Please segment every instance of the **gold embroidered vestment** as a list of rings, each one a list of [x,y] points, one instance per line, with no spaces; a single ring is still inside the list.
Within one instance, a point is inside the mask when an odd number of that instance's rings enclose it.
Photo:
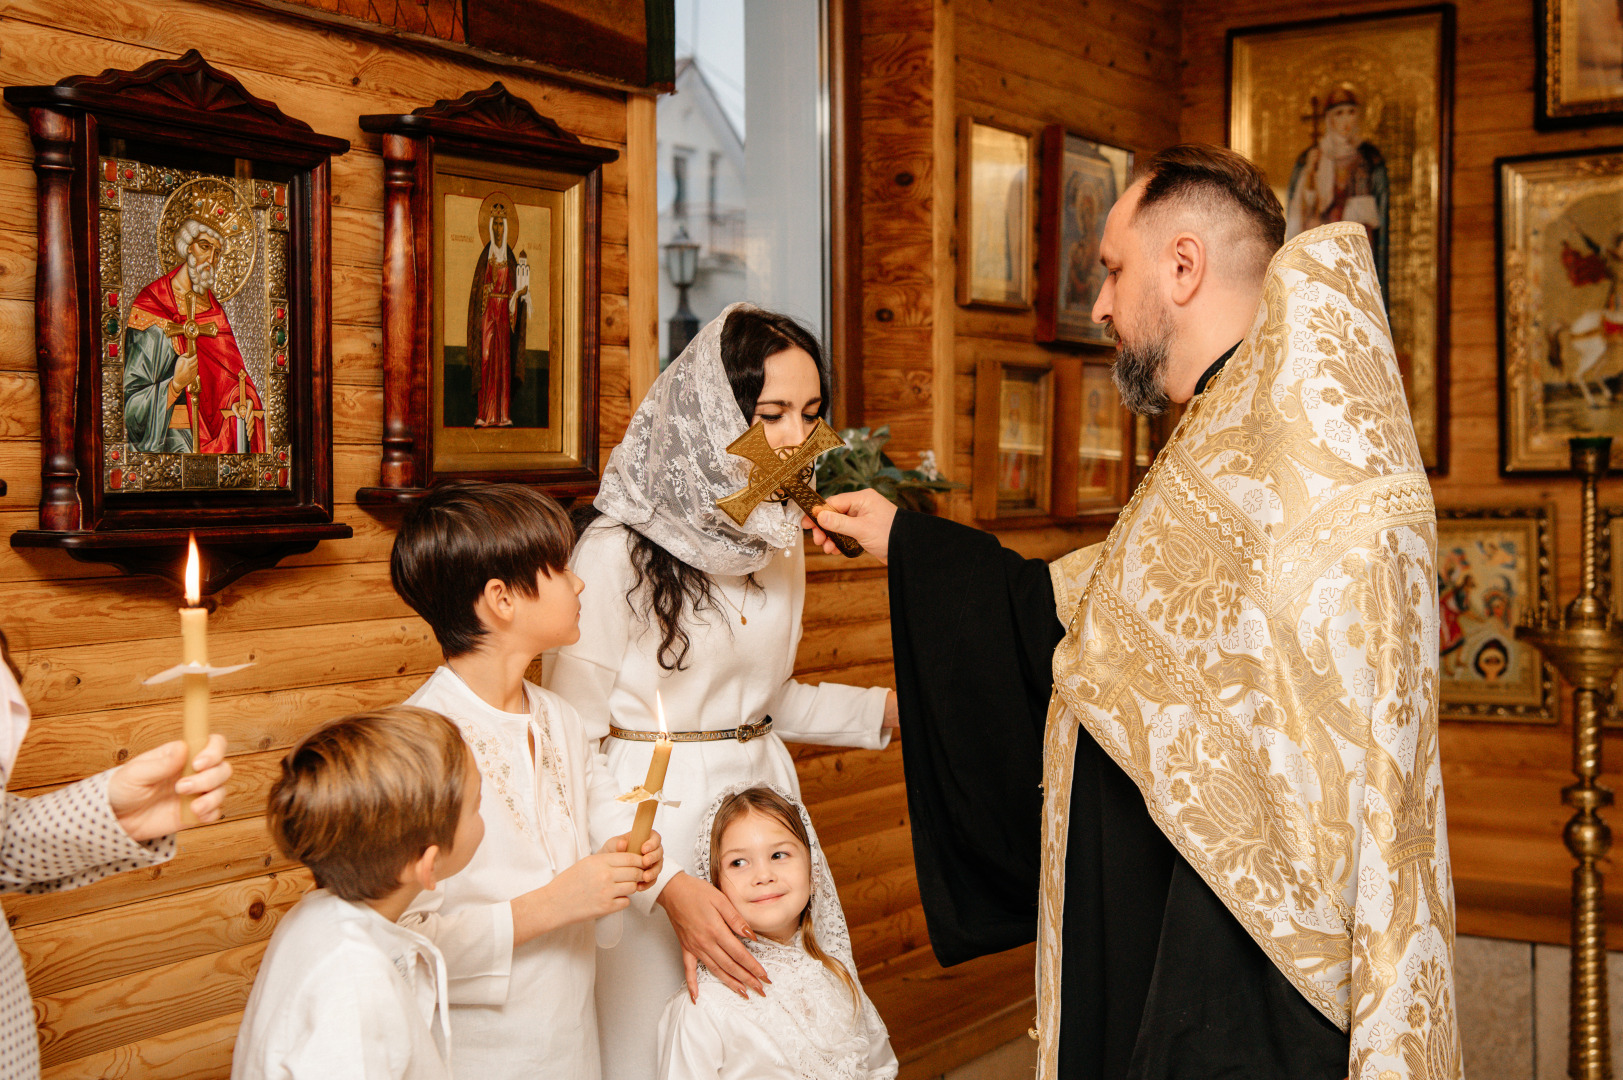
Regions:
[[[1078,738],[1093,737],[1135,782],[1158,826],[1301,993],[1351,1037],[1349,1075],[1356,1080],[1456,1080],[1461,1074],[1452,974],[1454,912],[1438,751],[1438,626],[1433,505],[1396,363],[1372,256],[1362,226],[1337,222],[1288,241],[1269,264],[1260,312],[1242,344],[1186,414],[1104,543],[1066,556],[1051,567],[1065,638],[1056,651],[1044,762],[1043,881],[1039,910],[1038,1005],[1041,1080],[1058,1075],[1060,914],[1072,768]]]

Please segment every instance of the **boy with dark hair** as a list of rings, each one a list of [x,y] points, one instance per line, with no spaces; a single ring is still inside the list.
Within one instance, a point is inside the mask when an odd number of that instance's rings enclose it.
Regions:
[[[566,513],[549,497],[519,485],[450,481],[431,490],[402,524],[394,545],[390,573],[397,592],[430,624],[447,660],[407,702],[445,713],[463,732],[490,793],[486,843],[464,874],[443,888],[422,894],[403,919],[442,948],[449,976],[454,1071],[477,1080],[529,1080],[538,1074],[594,1080],[600,1075],[596,1017],[594,920],[621,910],[656,878],[663,858],[657,833],[638,854],[625,852],[626,838],[609,834],[629,818],[608,773],[598,769],[577,713],[559,697],[525,680],[525,671],[543,651],[577,640],[581,582],[566,566],[574,534]],[[618,921],[604,925],[605,946],[617,939]]]
[[[437,1080],[450,1076],[445,964],[432,942],[397,922],[416,896],[466,867],[481,843],[480,776],[455,725],[429,710],[400,706],[351,715],[315,730],[289,752],[271,792],[266,813],[269,830],[281,852],[309,866],[318,884],[281,922],[271,940],[241,1023],[233,1057],[232,1080],[370,1079]]]

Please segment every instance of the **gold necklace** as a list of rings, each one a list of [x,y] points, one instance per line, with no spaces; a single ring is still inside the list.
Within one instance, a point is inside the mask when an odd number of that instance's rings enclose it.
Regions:
[[[745,617],[741,606],[734,604],[725,594],[724,590],[719,582],[713,582],[715,587],[713,591],[730,607],[738,614],[741,625],[747,625],[747,618]],[[746,582],[744,598],[744,603],[747,603],[748,591],[748,585]]]

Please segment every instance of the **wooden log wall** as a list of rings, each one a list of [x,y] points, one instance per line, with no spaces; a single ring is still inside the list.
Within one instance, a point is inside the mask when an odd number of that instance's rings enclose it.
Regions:
[[[1577,481],[1503,478],[1499,475],[1494,160],[1498,156],[1614,145],[1623,140],[1616,128],[1540,135],[1533,130],[1536,33],[1533,0],[1457,0],[1452,232],[1450,474],[1432,480],[1438,506],[1555,505],[1556,598],[1564,605],[1579,588],[1580,507]],[[1566,943],[1571,861],[1560,839],[1570,811],[1560,804],[1560,788],[1571,780],[1570,688],[1562,685],[1563,721],[1559,726],[1447,721],[1442,726],[1442,757],[1460,933]],[[1307,12],[1287,0],[1189,0],[1184,9],[1183,138],[1220,143],[1225,141],[1225,34],[1229,28],[1300,20]],[[1623,878],[1613,871],[1607,879],[1612,942],[1623,941]],[[1607,784],[1616,790],[1623,779],[1623,738],[1615,733],[1606,738]],[[1313,10],[1314,17],[1361,13],[1410,5],[1344,1]],[[1603,505],[1623,502],[1623,487],[1614,482],[1602,488]]]
[[[615,90],[577,86],[523,70],[397,46],[293,18],[229,5],[163,0],[84,5],[58,0],[13,0],[0,15],[0,84],[40,84],[177,55],[194,46],[256,94],[354,148],[334,162],[332,190],[335,485],[338,517],[356,533],[228,587],[212,620],[212,656],[223,665],[253,660],[255,666],[218,684],[214,715],[238,770],[224,821],[183,835],[175,861],[60,895],[5,897],[3,905],[29,969],[46,1077],[225,1077],[238,1019],[267,938],[311,878],[276,855],[262,824],[264,796],[284,749],[313,724],[351,710],[401,701],[441,660],[432,636],[389,587],[387,561],[396,519],[375,517],[353,505],[356,488],[377,483],[381,432],[380,313],[383,170],[376,139],[357,128],[361,114],[402,112],[488,86],[495,78],[588,142],[621,150],[603,182],[601,442],[604,454],[619,441],[629,416],[632,357],[651,362],[656,347],[646,310],[636,342],[629,331],[630,279],[646,282],[654,262],[652,103]],[[179,733],[178,690],[140,685],[178,655],[174,588],[46,551],[16,551],[0,543],[1,621],[25,670],[24,689],[36,716],[10,786],[25,795],[107,768]],[[0,504],[0,535],[35,526],[39,491],[39,390],[34,353],[35,176],[25,124],[9,110],[0,110],[0,473],[10,484]],[[628,111],[643,134],[628,145]]]

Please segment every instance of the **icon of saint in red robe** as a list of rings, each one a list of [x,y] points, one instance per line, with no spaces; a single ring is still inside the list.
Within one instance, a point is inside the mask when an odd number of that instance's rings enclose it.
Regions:
[[[511,413],[514,385],[524,379],[524,353],[529,309],[528,268],[522,254],[515,256],[511,244],[517,240],[518,220],[511,200],[504,192],[494,192],[485,199],[480,215],[486,242],[477,262],[470,291],[467,330],[467,351],[476,405],[475,427],[512,427]]]
[[[199,200],[197,216],[186,218],[176,230],[172,241],[182,261],[177,268],[146,285],[133,301],[127,325],[123,387],[125,427],[131,447],[151,453],[258,453],[267,450],[263,400],[245,364],[224,309],[214,290],[219,260],[227,239],[209,219],[207,200]],[[230,208],[214,208],[224,218]]]

